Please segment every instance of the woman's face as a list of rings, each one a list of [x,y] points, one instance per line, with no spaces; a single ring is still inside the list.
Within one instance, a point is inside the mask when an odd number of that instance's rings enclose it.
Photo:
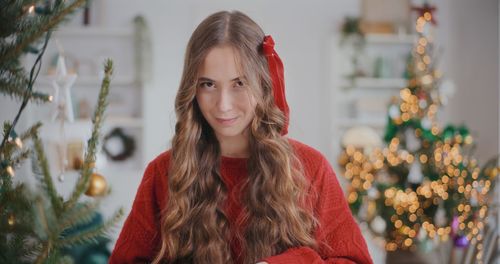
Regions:
[[[244,76],[240,76],[238,64],[238,55],[230,46],[225,45],[212,48],[208,53],[200,69],[197,85],[196,98],[201,111],[204,117],[213,129],[219,141],[230,140],[248,140],[247,133],[249,124],[253,118],[256,104],[255,98],[252,96]]]

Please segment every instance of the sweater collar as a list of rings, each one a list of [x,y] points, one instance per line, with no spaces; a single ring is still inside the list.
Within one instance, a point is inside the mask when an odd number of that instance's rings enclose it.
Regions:
[[[232,168],[238,168],[245,169],[248,161],[248,158],[239,158],[233,157],[221,156],[221,167]]]

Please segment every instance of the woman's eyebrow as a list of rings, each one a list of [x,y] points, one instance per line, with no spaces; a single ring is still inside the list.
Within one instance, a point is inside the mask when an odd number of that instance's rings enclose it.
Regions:
[[[217,82],[209,78],[205,77],[201,77],[197,80],[202,81],[204,81]],[[241,79],[243,77],[237,77],[231,80],[232,81],[236,81]],[[244,80],[244,77],[243,78]]]

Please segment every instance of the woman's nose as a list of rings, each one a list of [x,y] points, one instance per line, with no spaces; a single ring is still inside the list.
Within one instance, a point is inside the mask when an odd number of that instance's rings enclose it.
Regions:
[[[234,99],[232,94],[231,93],[230,89],[226,88],[223,88],[219,90],[218,94],[217,103],[217,107],[219,111],[224,112],[228,111],[232,109],[233,99]]]

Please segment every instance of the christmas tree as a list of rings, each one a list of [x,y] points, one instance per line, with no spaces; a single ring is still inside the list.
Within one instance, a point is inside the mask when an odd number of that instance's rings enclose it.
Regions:
[[[416,250],[429,251],[441,242],[452,240],[455,247],[464,247],[474,244],[477,250],[476,257],[478,262],[482,261],[482,243],[484,236],[483,231],[486,223],[493,185],[499,171],[497,158],[493,158],[480,167],[477,160],[473,157],[474,141],[467,127],[449,125],[442,129],[437,119],[437,112],[447,99],[443,91],[441,73],[437,70],[432,38],[430,34],[435,23],[433,12],[435,8],[426,4],[422,7],[414,7],[419,16],[416,22],[416,41],[405,76],[408,80],[407,86],[400,90],[399,97],[393,98],[388,110],[388,121],[384,138],[387,146],[381,149],[369,150],[357,148],[353,146],[345,146],[339,158],[340,165],[345,169],[344,175],[349,182],[347,198],[352,211],[361,222],[366,222],[372,233],[384,239],[386,251],[405,250]]]
[[[22,102],[12,122],[8,121],[3,124],[3,135],[0,147],[0,263],[71,263],[71,259],[63,253],[73,246],[101,241],[104,236],[123,214],[120,208],[109,220],[96,222],[97,211],[101,198],[110,192],[101,191],[98,196],[83,200],[83,193],[92,194],[94,176],[93,172],[97,147],[99,143],[99,133],[104,117],[113,66],[111,61],[107,60],[104,65],[104,78],[102,82],[97,104],[92,120],[93,125],[91,138],[88,140],[83,163],[79,172],[79,177],[69,197],[64,199],[56,190],[48,163],[49,157],[45,154],[42,141],[38,134],[41,123],[34,124],[25,131],[19,132],[16,126],[28,103],[47,103],[53,100],[51,95],[35,91],[33,88],[41,67],[42,59],[53,30],[63,21],[85,4],[86,0],[65,1],[61,0],[49,1],[13,0],[0,3],[0,92]],[[26,184],[16,180],[16,170],[30,158],[33,174],[38,184],[34,190]],[[21,56],[35,56],[36,60],[28,72],[21,63]]]

